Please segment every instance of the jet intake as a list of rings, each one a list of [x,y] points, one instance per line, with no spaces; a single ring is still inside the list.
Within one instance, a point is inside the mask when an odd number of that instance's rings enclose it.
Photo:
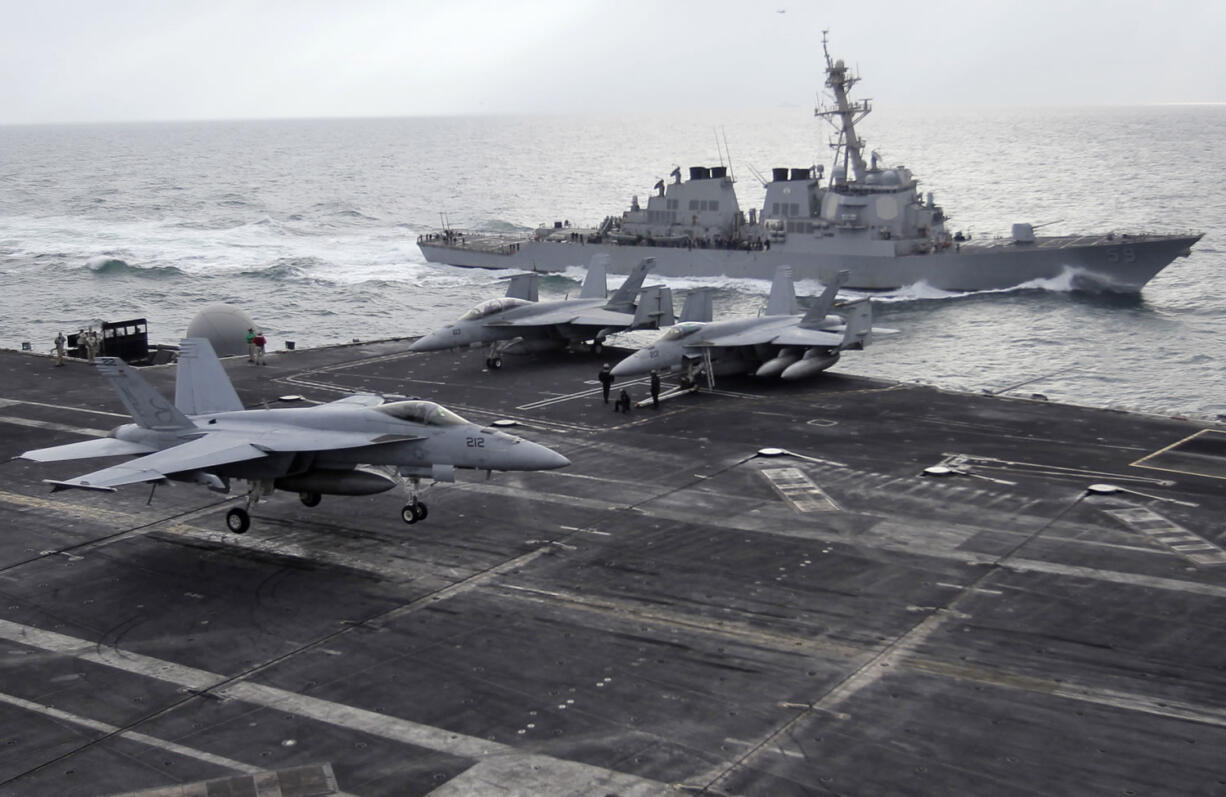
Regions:
[[[212,491],[220,493],[228,493],[230,489],[229,479],[220,477],[210,472],[202,471],[190,471],[179,476],[175,479],[203,485]]]
[[[274,483],[278,489],[303,493],[316,493],[332,495],[370,495],[383,492],[397,486],[397,481],[383,474],[361,469],[342,470],[326,469],[313,469],[295,475],[277,478]]]

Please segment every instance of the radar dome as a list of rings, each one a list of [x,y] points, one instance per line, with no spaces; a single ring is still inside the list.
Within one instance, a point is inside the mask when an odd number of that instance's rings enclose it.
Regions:
[[[255,324],[247,313],[239,308],[223,304],[213,304],[199,311],[190,322],[185,337],[200,337],[208,339],[218,356],[246,355],[247,351],[246,336],[248,329],[256,329]]]

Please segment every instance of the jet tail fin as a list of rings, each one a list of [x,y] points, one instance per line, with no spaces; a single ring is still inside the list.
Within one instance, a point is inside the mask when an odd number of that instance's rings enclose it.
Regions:
[[[240,410],[244,408],[208,338],[186,338],[181,340],[176,379],[175,406],[186,415],[197,415]]]
[[[194,424],[174,405],[141,376],[129,367],[122,359],[115,357],[99,357],[97,361],[97,369],[112,384],[135,423],[144,428],[162,430],[193,428]]]
[[[713,288],[696,288],[690,290],[687,295],[680,318],[681,322],[709,322],[713,320],[712,300]]]
[[[797,313],[797,307],[791,266],[778,266],[772,283],[765,315],[791,315]]]
[[[534,302],[538,301],[539,274],[534,271],[514,275],[510,277],[506,296],[510,298],[516,298]]]
[[[595,298],[604,299],[607,294],[607,266],[609,259],[608,255],[599,254],[592,257],[587,273],[578,298],[583,299],[590,299]]]
[[[834,308],[837,291],[849,280],[850,272],[845,270],[839,272],[825,287],[824,291],[814,302],[800,321],[799,326],[803,328],[814,328],[820,326],[827,316]]]
[[[635,300],[641,289],[647,273],[655,264],[655,258],[644,258],[633,268],[625,281],[604,306],[604,309],[617,312],[634,312]]]
[[[653,286],[643,289],[637,305],[632,329],[657,328],[671,325],[675,322],[672,293],[671,289],[665,286]]]
[[[872,309],[870,299],[866,297],[843,305],[843,309],[847,311],[844,339],[839,349],[848,349],[861,350],[871,343],[872,331]]]

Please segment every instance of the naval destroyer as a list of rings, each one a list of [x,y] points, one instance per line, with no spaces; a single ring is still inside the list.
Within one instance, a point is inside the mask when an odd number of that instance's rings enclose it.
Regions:
[[[741,212],[728,167],[691,166],[688,180],[675,168],[669,185],[659,180],[643,208],[635,197],[630,209],[589,229],[558,222],[518,236],[448,228],[421,236],[417,242],[427,261],[467,267],[522,268],[550,271],[586,265],[596,252],[609,255],[609,270],[625,274],[646,255],[656,258],[656,275],[667,277],[718,276],[770,279],[778,265],[791,265],[797,278],[827,282],[842,270],[850,271],[848,289],[891,290],[922,282],[945,291],[1001,290],[1036,280],[1069,276],[1076,288],[1135,293],[1177,257],[1188,255],[1203,233],[1164,234],[1111,232],[1080,235],[1035,235],[1035,224],[1014,223],[1010,236],[976,241],[946,228],[947,216],[930,191],[922,196],[917,180],[905,166],[881,167],[874,152],[867,159],[855,125],[872,110],[869,100],[853,100],[849,92],[859,79],[841,60],[833,59],[822,36],[829,101],[815,110],[833,126],[834,163],[828,174],[822,166],[772,169],[762,208]]]

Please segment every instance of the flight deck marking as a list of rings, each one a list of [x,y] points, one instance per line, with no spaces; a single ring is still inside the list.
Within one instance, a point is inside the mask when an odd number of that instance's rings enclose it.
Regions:
[[[1197,564],[1209,566],[1226,564],[1226,552],[1216,545],[1193,533],[1146,507],[1128,507],[1103,510],[1135,531],[1150,536],[1173,551]]]
[[[129,415],[125,413],[119,413],[62,405],[17,399],[4,398],[0,397],[0,407],[22,404],[72,412],[81,412],[120,418],[129,419]]]
[[[582,399],[595,399],[601,395],[601,388],[595,388],[556,396],[517,406],[515,409],[523,411],[535,410],[562,403]],[[752,399],[763,398],[759,395],[745,394],[713,389],[700,391],[703,393],[733,398]],[[645,387],[648,383],[648,377],[620,383],[627,387],[636,385]]]
[[[501,760],[528,758],[540,764],[542,778],[560,782],[578,777],[608,779],[620,774],[604,768],[553,757],[522,752],[511,746],[381,713],[244,680],[264,668],[232,676],[227,676],[117,648],[100,646],[97,642],[0,619],[0,637],[21,645],[67,656],[183,687],[188,690],[236,700],[401,743],[460,757],[481,760],[497,757]],[[638,782],[645,785],[655,783],[642,778]],[[244,765],[235,762],[241,771],[247,771]]]
[[[945,582],[937,582],[935,586],[939,587],[978,593],[983,594],[987,594],[997,596],[1003,595],[1003,591],[987,588],[961,585]]]
[[[1226,479],[1226,458],[1198,452],[1182,452],[1177,449],[1199,438],[1210,439],[1210,436],[1226,436],[1226,432],[1210,429],[1202,429],[1193,434],[1143,457],[1130,464],[1137,467],[1179,474],[1199,476],[1218,479]],[[1158,464],[1150,464],[1154,460],[1160,460],[1165,455],[1170,455],[1175,458],[1182,458],[1207,465],[1212,464],[1217,465],[1217,472],[1213,472],[1211,468],[1191,469],[1184,467],[1164,467]]]
[[[781,467],[777,468],[763,468],[760,472],[770,482],[772,487],[798,512],[826,511],[837,511],[840,507],[802,471],[794,467]]]
[[[1026,475],[1080,478],[1084,477],[1107,478],[1117,481],[1135,482],[1170,487],[1176,483],[1170,480],[1138,475],[1126,474],[1037,463],[1005,460],[991,457],[944,452],[940,464],[964,475],[973,475],[968,472],[974,468],[1002,471]]]
[[[303,695],[279,688],[238,680],[241,676],[228,676],[125,650],[101,646],[96,642],[0,619],[0,637],[15,643],[105,666],[132,674],[143,676],[198,692],[205,692],[281,711],[286,711],[333,725],[366,732],[380,737],[437,751],[474,758],[516,752],[511,746],[327,700]]]
[[[46,716],[55,720],[80,726],[109,735],[151,746],[176,754],[242,773],[251,774],[263,771],[261,768],[221,756],[154,737],[107,723],[67,712],[44,704],[36,703],[4,693],[0,693],[0,701],[28,711]]]
[[[12,416],[0,416],[0,422],[16,425],[53,431],[66,432],[95,437],[106,437],[110,431],[99,430],[56,423],[23,418]]]

